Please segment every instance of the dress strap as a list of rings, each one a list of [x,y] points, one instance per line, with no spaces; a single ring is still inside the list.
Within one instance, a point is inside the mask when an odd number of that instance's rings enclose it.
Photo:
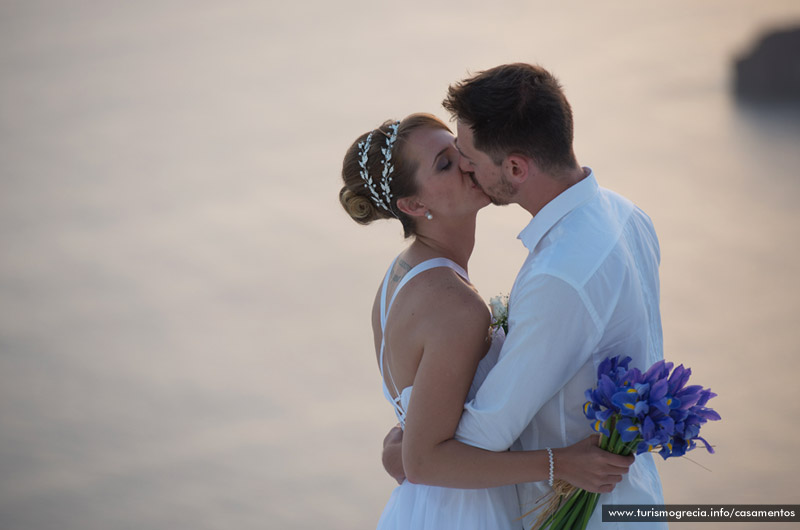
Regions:
[[[384,366],[385,336],[385,327],[388,314],[388,308],[386,304],[386,299],[388,288],[389,280],[395,265],[400,256],[394,259],[387,272],[384,279],[381,291],[380,306],[381,338],[381,342],[379,360],[379,366],[385,394],[389,397],[391,396],[385,383]],[[399,399],[399,394],[397,391],[393,378],[391,378],[392,383],[395,388],[397,398],[393,399],[395,403],[395,407],[398,412],[398,418],[400,415],[400,409],[398,409],[396,399]],[[403,418],[399,418],[402,424],[404,424]]]
[[[412,279],[419,274],[433,268],[443,267],[447,267],[452,269],[469,283],[467,272],[459,265],[449,259],[440,257],[427,260],[415,266],[406,274],[398,285],[393,294],[386,312],[388,317],[388,312],[395,298],[402,288]],[[388,282],[385,281],[384,288]]]

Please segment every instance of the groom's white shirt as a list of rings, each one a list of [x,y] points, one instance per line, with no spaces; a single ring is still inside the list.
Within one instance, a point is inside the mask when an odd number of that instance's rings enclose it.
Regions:
[[[509,331],[498,360],[473,400],[467,403],[455,437],[471,445],[500,452],[511,447],[526,450],[568,446],[592,433],[582,410],[585,390],[596,385],[596,367],[606,356],[627,355],[633,358],[631,365],[643,370],[663,357],[658,270],[660,254],[656,233],[648,216],[628,200],[615,193],[599,187],[593,173],[549,202],[518,236],[530,252],[517,277],[509,298]],[[617,528],[619,523],[601,523],[601,504],[663,504],[661,483],[651,454],[638,455],[628,474],[612,493],[602,496],[587,528]],[[523,513],[532,509],[536,501],[551,490],[545,481],[517,486]],[[636,528],[667,528],[666,523],[639,523]],[[535,514],[525,519],[526,529],[535,521]]]

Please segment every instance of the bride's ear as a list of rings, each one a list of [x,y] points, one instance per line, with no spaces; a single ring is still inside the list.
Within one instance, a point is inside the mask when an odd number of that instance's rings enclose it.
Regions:
[[[415,197],[404,197],[397,200],[397,208],[402,212],[411,217],[420,217],[424,216],[428,209]]]

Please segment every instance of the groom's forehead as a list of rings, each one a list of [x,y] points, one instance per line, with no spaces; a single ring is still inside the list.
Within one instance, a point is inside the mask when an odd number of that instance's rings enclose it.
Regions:
[[[471,145],[474,132],[470,126],[463,122],[459,120],[456,125],[456,132],[457,140],[462,144],[460,145],[469,147],[470,143]]]

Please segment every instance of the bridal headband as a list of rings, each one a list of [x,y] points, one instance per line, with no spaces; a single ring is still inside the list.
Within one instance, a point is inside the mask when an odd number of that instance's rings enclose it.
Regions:
[[[389,126],[390,133],[386,138],[385,147],[381,147],[383,169],[378,187],[376,186],[367,169],[368,153],[371,143],[371,138],[374,132],[370,132],[366,139],[358,144],[359,151],[358,154],[359,157],[360,175],[365,184],[364,185],[370,192],[371,197],[374,203],[388,212],[395,217],[398,217],[391,208],[391,201],[392,197],[390,185],[392,179],[391,175],[395,167],[391,164],[392,155],[392,147],[397,138],[397,133],[400,122],[398,121]]]

